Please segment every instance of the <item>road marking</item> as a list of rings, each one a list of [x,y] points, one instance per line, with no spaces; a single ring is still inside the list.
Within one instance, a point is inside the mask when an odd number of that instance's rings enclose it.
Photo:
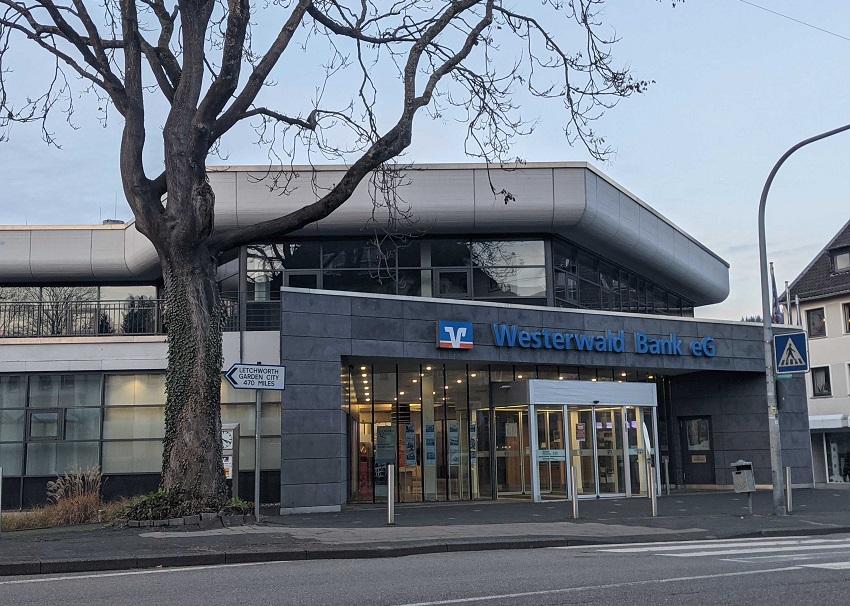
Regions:
[[[773,573],[800,570],[800,566],[793,566],[772,569],[743,571],[715,574],[636,581],[555,589],[492,595],[402,604],[398,606],[439,606],[489,601],[494,600],[516,599],[539,596],[588,591],[642,585],[661,584],[719,578]]]
[[[610,548],[598,550],[610,553],[636,553],[680,551],[703,548],[709,549],[727,547],[741,548],[746,547],[776,547],[806,545],[816,546],[840,543],[850,547],[850,539],[803,539],[763,540],[745,539],[747,540],[721,541],[696,541],[673,544],[657,544],[653,546]]]
[[[850,561],[843,562],[837,562],[817,564],[812,564],[802,565],[802,567],[811,568],[825,569],[836,570],[843,570],[850,569]]]
[[[25,584],[55,582],[63,582],[75,580],[83,580],[103,578],[157,574],[186,572],[224,568],[231,568],[275,564],[292,563],[281,561],[273,561],[271,562],[256,562],[209,565],[185,567],[161,568],[92,574],[55,577],[42,577],[30,579],[21,579],[5,581],[0,581],[0,586],[5,585]]]
[[[774,556],[759,556],[736,558],[721,558],[720,561],[754,564],[763,563],[794,562],[798,562],[807,560],[830,559],[837,557],[842,557],[842,553],[829,552],[827,553],[801,554],[773,555]]]
[[[805,545],[780,547],[772,547],[740,549],[726,549],[702,551],[698,551],[683,553],[657,553],[656,555],[668,557],[680,557],[678,558],[747,554],[789,552],[798,551],[825,550],[842,549],[850,551],[850,544],[833,545],[823,544],[818,545]]]

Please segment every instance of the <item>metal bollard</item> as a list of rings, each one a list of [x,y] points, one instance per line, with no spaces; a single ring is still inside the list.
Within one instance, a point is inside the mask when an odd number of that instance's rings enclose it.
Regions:
[[[666,457],[664,457],[663,460],[664,471],[666,496],[670,496],[670,486],[669,463],[669,459]]]
[[[652,517],[657,517],[657,488],[655,480],[655,470],[650,461],[647,466],[648,484],[648,493],[651,503]]]
[[[792,495],[791,472],[791,467],[787,466],[785,469],[786,500],[786,513],[791,513],[793,500]]]
[[[395,476],[394,472],[395,468],[395,464],[387,464],[387,486],[388,490],[387,511],[387,525],[394,525],[394,515],[395,493]]]
[[[576,470],[575,466],[570,466],[570,481],[572,497],[572,509],[573,519],[578,519],[579,517],[578,503],[577,484]]]

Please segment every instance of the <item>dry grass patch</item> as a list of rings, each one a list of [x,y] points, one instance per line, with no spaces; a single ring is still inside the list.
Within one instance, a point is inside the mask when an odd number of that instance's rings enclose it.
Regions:
[[[120,518],[128,508],[138,502],[139,497],[105,502],[101,500],[102,475],[98,467],[91,467],[86,469],[74,468],[49,483],[47,492],[48,504],[25,511],[4,512],[2,516],[2,530],[19,530],[44,528],[67,525],[114,521]]]

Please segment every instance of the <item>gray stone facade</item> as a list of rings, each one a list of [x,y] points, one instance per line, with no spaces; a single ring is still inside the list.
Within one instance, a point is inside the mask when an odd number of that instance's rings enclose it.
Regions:
[[[287,365],[287,388],[283,395],[282,418],[281,510],[338,507],[346,502],[347,466],[347,426],[342,406],[341,369],[346,357],[389,358],[435,362],[442,361],[608,367],[654,372],[671,378],[671,417],[710,414],[715,434],[715,463],[717,484],[732,484],[728,464],[740,458],[754,461],[757,483],[769,483],[769,458],[761,326],[697,319],[503,305],[291,289],[281,291],[281,364]],[[625,353],[495,346],[492,324],[517,325],[520,330],[553,330],[598,335],[625,331]],[[794,484],[811,483],[811,458],[805,392],[802,379],[784,382],[781,416],[784,463],[794,468]],[[435,322],[439,320],[471,321],[474,325],[474,348],[466,350],[437,349]],[[636,331],[661,340],[674,334],[682,340],[683,355],[636,354],[634,335]],[[717,354],[712,357],[691,355],[689,343],[712,336]],[[671,454],[678,454],[677,435],[671,435]]]

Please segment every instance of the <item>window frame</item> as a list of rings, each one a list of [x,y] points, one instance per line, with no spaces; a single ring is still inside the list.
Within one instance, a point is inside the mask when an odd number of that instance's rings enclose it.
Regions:
[[[826,315],[824,306],[819,307],[806,310],[806,331],[809,338],[819,339],[820,338],[828,338]],[[812,327],[811,316],[816,312],[820,312],[822,318],[823,334],[812,334]]]
[[[827,398],[833,396],[832,390],[830,368],[828,364],[827,366],[811,367],[811,376],[812,398]],[[817,393],[815,378],[816,371],[824,371],[826,378],[826,390],[821,393]]]
[[[843,330],[844,334],[850,334],[850,302],[842,303],[843,325]]]
[[[844,249],[832,252],[831,256],[832,268],[832,273],[845,273],[850,272],[850,248],[846,248],[848,249]],[[847,267],[837,268],[838,262],[838,258],[847,256]]]
[[[65,427],[65,419],[64,408],[32,408],[26,410],[25,442],[44,442],[42,441],[55,442],[64,441]],[[56,414],[57,418],[56,422],[57,432],[57,436],[34,436],[32,433],[32,417],[41,414]]]

